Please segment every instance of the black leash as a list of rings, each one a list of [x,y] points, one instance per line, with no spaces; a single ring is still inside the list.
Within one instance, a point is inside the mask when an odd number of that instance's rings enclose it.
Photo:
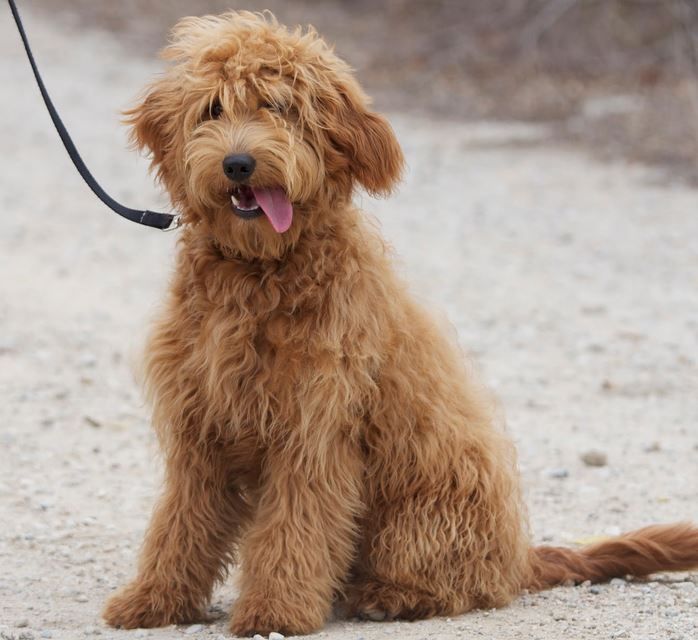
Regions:
[[[83,179],[99,199],[112,210],[121,216],[133,222],[166,231],[177,228],[180,224],[179,216],[171,214],[160,213],[147,210],[137,210],[126,207],[115,200],[105,192],[89,171],[79,154],[68,132],[60,118],[54,106],[44,85],[35,61],[14,0],[8,0],[9,4],[37,83],[47,109],[55,127],[73,163]]]

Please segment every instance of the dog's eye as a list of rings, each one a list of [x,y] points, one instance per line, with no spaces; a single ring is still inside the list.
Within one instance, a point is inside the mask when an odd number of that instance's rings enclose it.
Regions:
[[[223,114],[223,110],[222,106],[218,100],[215,100],[210,107],[207,115],[212,119],[217,119]]]

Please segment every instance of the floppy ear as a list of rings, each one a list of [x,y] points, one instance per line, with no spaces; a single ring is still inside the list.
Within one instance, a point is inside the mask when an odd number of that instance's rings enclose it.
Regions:
[[[388,195],[400,179],[404,165],[404,157],[392,127],[384,117],[369,110],[367,100],[358,87],[348,82],[338,86],[338,100],[327,101],[321,108],[328,117],[325,126],[332,146],[340,152],[346,162],[346,168],[365,188],[371,195]]]
[[[131,127],[130,140],[137,149],[142,150],[147,149],[152,155],[152,166],[161,166],[166,155],[173,145],[177,126],[177,114],[181,112],[182,100],[182,95],[178,85],[174,80],[167,76],[153,83],[147,91],[145,97],[135,107],[124,111],[124,123]]]

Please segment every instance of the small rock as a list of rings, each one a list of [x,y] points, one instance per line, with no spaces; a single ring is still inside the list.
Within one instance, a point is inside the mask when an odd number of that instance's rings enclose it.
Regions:
[[[263,636],[259,634],[255,634],[253,637],[253,640],[266,640]]]
[[[545,471],[546,475],[551,478],[562,479],[569,477],[569,471],[564,468],[552,468]]]
[[[15,625],[16,628],[24,628],[29,626],[29,621],[26,619],[20,619]]]
[[[90,426],[94,428],[100,428],[102,425],[100,421],[90,416],[86,415],[83,418],[84,422]]]
[[[609,584],[613,587],[623,587],[626,585],[626,581],[620,578],[613,578],[610,582]]]
[[[601,593],[601,588],[597,586],[594,585],[589,588],[589,592],[592,594],[597,595]]]
[[[193,634],[201,632],[204,628],[203,625],[199,624],[195,624],[190,626],[185,630],[185,633],[189,634]]]
[[[268,635],[269,640],[284,640],[285,636],[280,633],[276,632],[272,632]]]
[[[607,312],[607,307],[603,305],[599,304],[592,304],[590,305],[586,305],[581,307],[581,312],[586,315],[599,315],[603,314]]]
[[[580,456],[583,463],[588,466],[593,467],[602,467],[606,466],[607,462],[607,456],[603,451],[597,450],[592,449],[584,452]]]
[[[89,601],[89,600],[87,596],[83,594],[76,596],[76,601],[80,603],[85,603]]]
[[[53,635],[52,631],[48,630],[41,630],[39,634],[41,638],[44,638],[49,639],[53,637]]]
[[[657,452],[661,451],[661,446],[660,442],[656,441],[655,441],[643,447],[643,451],[646,453],[650,453]]]

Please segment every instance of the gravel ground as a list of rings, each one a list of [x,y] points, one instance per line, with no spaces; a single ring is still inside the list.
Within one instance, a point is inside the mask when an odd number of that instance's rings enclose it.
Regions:
[[[522,125],[465,124],[392,115],[411,169],[399,195],[381,203],[363,197],[364,207],[376,214],[401,259],[401,269],[427,304],[443,310],[499,395],[518,446],[535,540],[570,545],[590,537],[659,522],[698,518],[698,221],[695,190],[661,181],[649,168],[600,164],[571,149],[548,146],[546,129]],[[39,100],[7,11],[0,19],[0,85],[5,87],[0,107],[2,229],[0,241],[0,638],[7,639],[139,638],[223,637],[225,616],[235,597],[234,576],[214,594],[211,625],[125,632],[106,628],[98,615],[106,596],[132,574],[137,551],[157,490],[160,468],[147,416],[133,372],[146,324],[166,285],[176,238],[118,220],[94,199],[69,164]],[[507,609],[414,623],[333,622],[318,636],[350,640],[388,638],[598,639],[687,640],[698,637],[698,574],[672,574],[639,581],[567,588],[522,597]],[[117,197],[135,206],[166,206],[150,184],[144,160],[127,151],[116,111],[130,101],[158,66],[123,49],[109,34],[96,31],[57,33],[46,17],[28,13],[26,22],[53,94],[89,165]]]

